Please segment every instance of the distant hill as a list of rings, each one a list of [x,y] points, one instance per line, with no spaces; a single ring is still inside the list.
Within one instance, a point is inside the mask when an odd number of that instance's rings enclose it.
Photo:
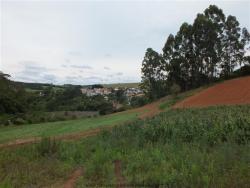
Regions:
[[[104,87],[109,87],[113,88],[118,87],[123,88],[127,87],[128,88],[138,88],[140,83],[115,83],[113,84],[103,84]]]
[[[62,89],[66,87],[73,86],[89,87],[97,84],[89,85],[75,85],[71,84],[57,85],[46,83],[32,83],[18,82],[14,82],[23,86],[24,87],[26,91],[31,92],[43,90],[45,88],[51,86],[56,89]],[[103,87],[114,88],[118,87],[121,88],[138,88],[140,83],[115,83],[113,84],[99,84],[102,85]]]

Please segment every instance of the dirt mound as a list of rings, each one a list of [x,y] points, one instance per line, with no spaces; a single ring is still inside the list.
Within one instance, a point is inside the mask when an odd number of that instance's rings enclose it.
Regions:
[[[200,92],[174,105],[173,108],[179,108],[198,107],[202,107],[220,105],[227,105],[246,104],[250,104],[250,76],[247,77],[239,78],[227,81],[224,82],[211,87]]]

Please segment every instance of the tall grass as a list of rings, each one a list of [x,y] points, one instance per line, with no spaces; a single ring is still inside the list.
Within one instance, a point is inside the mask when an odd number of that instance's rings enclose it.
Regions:
[[[90,169],[92,165],[101,167],[110,164],[112,160],[117,159],[121,160],[123,164],[123,172],[128,184],[137,186],[188,187],[247,187],[250,183],[250,171],[249,167],[250,161],[250,149],[249,145],[250,137],[250,106],[236,106],[234,107],[211,107],[206,109],[174,110],[162,113],[150,120],[142,121],[136,121],[125,126],[114,128],[111,133],[106,132],[95,139],[87,141],[89,146],[88,149],[92,151],[92,155],[86,163]],[[94,177],[98,170],[90,172],[84,176],[86,181]],[[103,160],[93,162],[92,159],[97,155]],[[106,178],[109,175],[105,174]],[[96,182],[93,179],[92,183]]]
[[[16,150],[6,150],[0,151],[0,182],[4,185],[12,187],[48,186],[68,176],[72,169],[78,166],[84,166],[85,171],[84,176],[79,179],[77,186],[79,187],[94,186],[98,187],[115,185],[115,178],[113,161],[120,160],[122,164],[122,174],[125,178],[127,184],[137,187],[228,187],[249,187],[250,183],[250,115],[250,106],[234,106],[228,107],[213,107],[202,109],[170,110],[160,114],[149,120],[139,120],[129,123],[124,126],[115,127],[111,132],[104,131],[98,136],[75,142],[71,142],[53,143],[53,140],[45,140],[41,143],[37,145],[20,148]],[[26,175],[20,175],[24,169]],[[49,179],[48,174],[53,177]]]

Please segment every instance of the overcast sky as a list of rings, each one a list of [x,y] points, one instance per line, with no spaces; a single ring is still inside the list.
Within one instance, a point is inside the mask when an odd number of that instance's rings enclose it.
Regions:
[[[83,84],[129,82],[139,82],[141,75],[140,70],[142,61],[146,48],[151,47],[160,52],[166,40],[167,36],[171,33],[175,34],[182,23],[185,22],[192,23],[197,13],[201,12],[211,4],[215,4],[222,8],[226,15],[230,14],[236,16],[242,26],[250,30],[250,1],[159,1],[155,2],[151,1],[121,1],[123,2],[108,1],[11,1],[1,0],[1,23],[0,27],[1,35],[0,41],[1,47],[0,70],[11,75],[14,80],[30,82],[44,82],[58,84]]]

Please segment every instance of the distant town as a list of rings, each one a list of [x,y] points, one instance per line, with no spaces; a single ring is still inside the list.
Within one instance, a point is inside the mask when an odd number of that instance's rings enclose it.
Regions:
[[[105,96],[110,94],[115,91],[121,90],[122,89],[117,87],[113,88],[105,88],[107,87],[99,88],[91,88],[87,87],[89,88],[81,88],[81,92],[82,94],[86,94],[88,96],[92,96],[101,95]],[[128,98],[136,96],[142,96],[144,95],[142,90],[138,88],[123,88],[125,96],[129,97]]]

